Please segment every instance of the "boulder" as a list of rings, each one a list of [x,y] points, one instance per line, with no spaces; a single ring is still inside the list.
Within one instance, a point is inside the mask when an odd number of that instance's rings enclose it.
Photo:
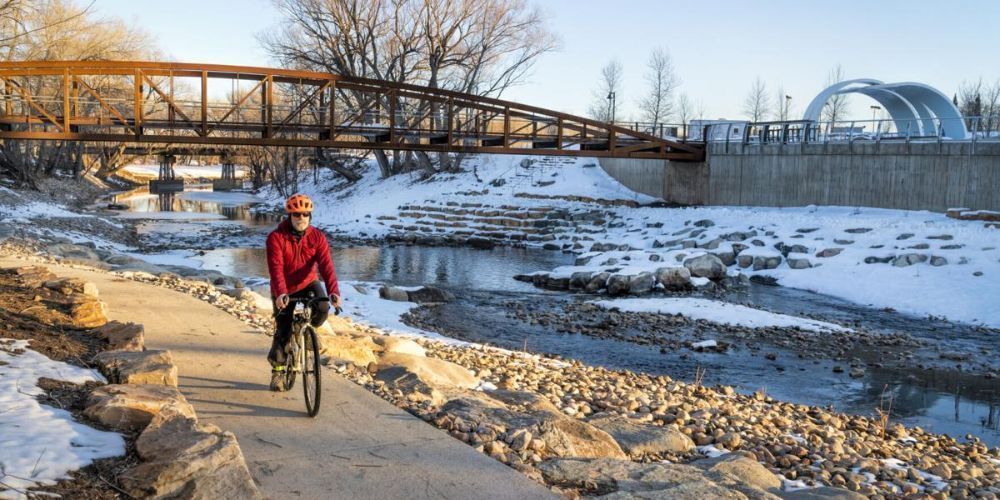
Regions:
[[[779,255],[770,256],[758,255],[753,258],[753,271],[775,269],[782,263],[782,257]]]
[[[629,291],[629,286],[632,277],[627,275],[617,274],[612,274],[607,281],[607,290],[609,295],[618,296],[627,294]]]
[[[792,269],[805,269],[813,267],[811,263],[808,258],[796,258],[792,257],[787,259],[788,266]]]
[[[656,284],[656,280],[653,274],[654,273],[644,272],[631,278],[629,282],[629,294],[634,295],[641,295],[649,293],[653,289]]]
[[[621,448],[633,458],[639,458],[643,455],[665,453],[677,454],[686,453],[694,449],[695,444],[690,437],[680,431],[665,427],[636,423],[620,416],[605,414],[597,414],[586,422],[606,432],[614,438]]]
[[[627,458],[627,456],[614,439],[607,433],[589,424],[569,418],[563,418],[544,421],[538,427],[539,432],[538,437],[546,443],[546,448],[557,456],[567,458]]]
[[[782,492],[781,498],[785,500],[864,500],[868,498],[864,495],[845,489],[827,486],[821,486],[821,487]]]
[[[843,250],[843,248],[828,248],[820,251],[815,254],[817,258],[828,258],[836,256],[840,254]]]
[[[425,357],[427,352],[426,349],[421,346],[413,340],[408,338],[396,336],[380,335],[372,338],[373,342],[379,346],[384,353],[396,353],[407,354],[416,356]]]
[[[46,248],[47,253],[68,259],[84,261],[101,261],[100,257],[94,249],[84,246],[64,243],[52,245]]]
[[[41,286],[45,283],[57,279],[56,275],[51,272],[46,268],[42,266],[26,266],[4,271],[2,272],[13,276],[16,281],[30,288]]]
[[[496,243],[492,240],[486,238],[476,237],[471,237],[466,240],[466,244],[476,249],[481,249],[485,250],[492,249],[496,246]]]
[[[677,267],[665,267],[657,269],[655,275],[656,281],[667,290],[674,291],[684,290],[690,288],[690,281],[691,273],[687,267],[675,266]]]
[[[724,474],[747,486],[762,490],[780,489],[782,483],[778,476],[771,472],[757,461],[740,453],[730,453],[717,457],[695,461],[690,464],[706,470],[712,478],[718,479],[718,475]]]
[[[693,277],[702,277],[716,280],[724,278],[726,274],[726,267],[722,261],[717,256],[710,254],[705,254],[684,260],[683,264],[690,272]]]
[[[737,252],[729,249],[724,250],[712,252],[712,254],[719,258],[725,266],[733,266],[736,262],[736,258]]]
[[[401,302],[409,302],[409,296],[407,291],[401,288],[392,286],[382,286],[379,290],[379,295],[382,299]]]
[[[932,256],[930,259],[930,265],[937,267],[943,266],[948,264],[948,260],[944,257],[938,256]]]
[[[421,304],[428,303],[439,303],[448,302],[454,300],[455,298],[454,294],[435,287],[425,286],[415,290],[406,292],[408,297],[408,301]]]
[[[547,418],[554,418],[549,414],[535,414],[511,409],[501,402],[482,392],[468,391],[460,396],[451,399],[441,406],[441,414],[447,414],[465,421],[491,425],[503,430],[509,430],[525,428],[533,428]],[[565,418],[557,414],[555,418]]]
[[[93,333],[97,335],[107,343],[107,350],[115,350],[139,352],[144,350],[144,328],[142,324],[128,323],[123,323],[116,321],[111,321],[106,324],[93,330]]]
[[[753,266],[754,257],[751,255],[744,255],[742,254],[737,256],[737,263],[740,268],[747,268]]]
[[[560,458],[542,461],[537,467],[547,482],[567,487],[611,493],[601,497],[625,499],[642,498],[701,498],[724,499],[746,499],[744,495],[716,484],[706,478],[704,472],[694,466],[661,462],[645,464],[626,460],[608,459],[585,460]]]
[[[119,480],[124,489],[134,497],[203,499],[230,498],[262,499],[246,466],[244,458],[234,435],[211,424],[202,424],[168,407],[159,413],[149,424],[136,441],[136,450],[143,462],[119,475]]]
[[[98,387],[91,392],[87,400],[84,413],[87,417],[119,430],[136,431],[142,430],[164,408],[171,405],[183,416],[195,418],[195,411],[176,387],[161,385],[153,385],[113,384]]]
[[[170,352],[165,350],[150,350],[140,352],[118,351],[107,351],[97,354],[94,359],[101,373],[113,384],[157,384],[177,386],[177,367],[173,364]]]
[[[928,256],[924,254],[914,253],[910,253],[896,256],[892,261],[892,265],[896,267],[905,267],[924,262],[928,260]]]
[[[590,281],[593,274],[590,272],[584,271],[582,272],[575,272],[571,274],[569,282],[569,289],[574,290],[584,289]]]
[[[692,225],[696,227],[699,227],[706,228],[714,226],[715,224],[712,220],[706,219],[700,219],[702,220],[695,221]]]
[[[361,342],[343,335],[336,335],[332,336],[324,335],[320,335],[321,354],[330,357],[332,361],[338,361],[347,363],[351,363],[362,368],[366,367],[371,363],[379,361],[377,357],[372,349]]]
[[[457,364],[440,359],[393,352],[383,354],[377,364],[376,378],[384,380],[398,379],[406,374],[411,373],[430,387],[454,387],[471,389],[477,387],[480,382],[469,370]]]
[[[94,283],[85,281],[77,278],[61,278],[44,282],[43,286],[51,290],[67,295],[88,295],[96,298],[99,294],[97,287]]]
[[[591,279],[585,287],[585,291],[589,293],[595,293],[606,287],[611,275],[609,272],[601,272],[593,275]]]

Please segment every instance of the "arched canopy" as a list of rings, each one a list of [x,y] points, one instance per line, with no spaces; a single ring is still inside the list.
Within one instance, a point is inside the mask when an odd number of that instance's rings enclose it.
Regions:
[[[965,123],[958,110],[949,99],[936,89],[921,83],[911,82],[891,83],[887,84],[875,79],[855,79],[839,82],[823,90],[811,101],[804,115],[803,120],[820,121],[823,108],[829,99],[838,94],[858,93],[870,97],[879,103],[886,111],[894,122],[898,131],[915,135],[939,135],[951,139],[965,139],[968,135]]]

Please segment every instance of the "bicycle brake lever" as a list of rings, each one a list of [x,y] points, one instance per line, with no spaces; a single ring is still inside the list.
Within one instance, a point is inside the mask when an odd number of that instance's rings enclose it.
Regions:
[[[339,316],[342,312],[343,310],[341,307],[337,306],[335,308],[335,315]]]

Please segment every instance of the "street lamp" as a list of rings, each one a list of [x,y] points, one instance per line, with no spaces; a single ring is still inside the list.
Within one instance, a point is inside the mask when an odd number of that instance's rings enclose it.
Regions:
[[[876,105],[872,105],[871,104],[870,109],[872,109],[872,113],[873,129],[876,134],[878,131],[878,125],[876,122],[876,112],[882,109],[880,106]]]
[[[786,121],[789,119],[790,107],[790,103],[792,98],[791,96],[786,94],[784,97],[785,97],[785,106],[783,116],[783,120]]]
[[[615,91],[610,91],[607,97],[608,101],[609,100],[611,112],[610,113],[610,122],[613,124],[615,120]]]

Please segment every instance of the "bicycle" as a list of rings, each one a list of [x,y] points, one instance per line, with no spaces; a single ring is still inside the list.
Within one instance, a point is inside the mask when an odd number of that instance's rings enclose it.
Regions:
[[[304,394],[307,413],[310,417],[314,417],[318,414],[320,406],[321,388],[319,345],[317,332],[310,322],[312,314],[312,306],[319,302],[330,302],[330,297],[292,298],[286,307],[293,307],[293,321],[289,340],[285,347],[286,358],[290,363],[285,375],[285,390],[291,390],[294,384],[297,373],[302,373]],[[338,315],[342,311],[338,306],[333,313]]]

